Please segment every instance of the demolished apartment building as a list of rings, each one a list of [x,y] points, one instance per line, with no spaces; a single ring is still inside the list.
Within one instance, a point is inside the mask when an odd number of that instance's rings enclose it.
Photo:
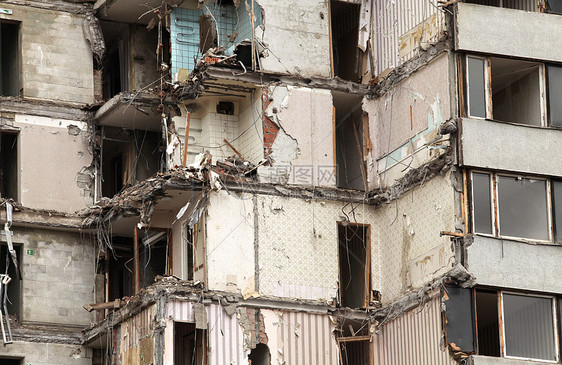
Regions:
[[[345,0],[282,2],[267,0],[175,0],[24,1],[0,1],[1,66],[0,131],[0,224],[0,269],[9,301],[3,310],[1,364],[455,364],[560,363],[560,301],[558,231],[562,171],[556,157],[559,120],[556,98],[562,87],[558,48],[562,7],[557,0],[421,1]]]

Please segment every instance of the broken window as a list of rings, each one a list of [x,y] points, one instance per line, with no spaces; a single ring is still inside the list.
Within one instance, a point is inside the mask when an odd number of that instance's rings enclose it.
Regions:
[[[555,298],[551,296],[525,295],[514,293],[475,289],[475,307],[477,331],[478,354],[489,356],[500,356],[530,359],[536,359],[554,361],[558,361],[558,351],[556,329],[556,313]]]
[[[17,269],[11,260],[7,244],[3,243],[0,243],[0,273],[2,274],[6,273],[6,264],[8,264],[8,268],[7,273],[12,280],[7,285],[8,289],[7,293],[8,301],[7,307],[9,315],[14,315],[19,316],[21,313],[20,309],[21,307],[22,294],[21,281],[18,274]],[[21,256],[22,250],[21,246],[14,245],[13,247],[16,252],[18,265],[20,269],[22,268],[21,261]],[[0,233],[0,237],[4,236]]]
[[[367,178],[366,159],[369,147],[368,118],[363,118],[362,107],[362,97],[357,95],[342,93],[333,91],[334,113],[335,151],[336,166],[337,186],[341,188],[347,188],[359,190],[367,190]]]
[[[161,134],[158,132],[154,132],[135,130],[126,130],[121,128],[103,127],[101,130],[101,166],[102,178],[101,182],[102,196],[111,197],[118,193],[125,187],[131,186],[143,180],[147,179],[159,171],[163,171],[165,164],[164,153],[161,149],[162,143]]]
[[[206,331],[201,329],[196,329],[195,323],[190,323],[174,322],[174,364],[183,365],[204,365],[207,363],[206,354],[207,350],[206,349]]]
[[[17,179],[18,169],[17,139],[18,135],[16,133],[0,131],[0,198],[11,198],[17,201],[18,199]]]
[[[359,337],[343,338],[338,339],[340,354],[340,365],[367,365],[371,364],[370,360],[371,356],[371,342],[369,336],[357,336]]]
[[[252,349],[248,357],[249,361],[249,365],[271,365],[271,355],[268,346],[262,343],[258,343],[256,347]]]
[[[19,88],[19,23],[0,21],[0,96],[18,96]]]
[[[360,82],[361,59],[360,54],[361,51],[358,46],[359,19],[360,15],[360,4],[355,4],[350,2],[330,0],[331,24],[331,32],[333,67],[334,76],[337,76],[345,80],[356,82]]]
[[[338,241],[339,263],[339,282],[340,304],[345,307],[356,308],[366,307],[369,303],[370,283],[370,226],[346,222],[342,223],[338,223]]]
[[[540,63],[493,57],[484,58],[480,57],[468,56],[466,60],[468,95],[468,116],[532,125],[543,125],[544,104],[541,95],[542,86],[540,81],[543,76],[544,68]]]
[[[544,241],[552,240],[553,235],[550,228],[552,202],[560,193],[558,182],[550,195],[551,181],[547,179],[491,173],[472,172],[472,181],[473,227],[475,233],[491,234],[502,237],[516,237]],[[492,191],[491,186],[496,186],[496,192]]]

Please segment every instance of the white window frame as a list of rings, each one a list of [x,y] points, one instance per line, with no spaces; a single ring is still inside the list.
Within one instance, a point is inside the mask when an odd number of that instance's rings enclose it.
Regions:
[[[514,240],[527,242],[551,244],[556,244],[554,234],[553,213],[551,179],[542,177],[532,176],[524,174],[500,173],[476,169],[470,171],[471,189],[471,209],[472,231],[475,235]],[[543,240],[525,237],[519,237],[504,235],[501,234],[501,224],[499,214],[500,200],[499,202],[498,180],[498,176],[517,177],[528,179],[545,181],[545,187],[547,215],[548,240]],[[490,191],[492,234],[476,232],[475,222],[474,197],[474,186],[473,173],[488,174],[490,177]]]
[[[466,87],[466,114],[469,118],[478,119],[486,119],[493,120],[492,90],[491,79],[491,56],[483,56],[467,54],[464,60]],[[477,116],[470,115],[470,95],[469,90],[470,86],[469,79],[469,71],[468,62],[469,58],[484,60],[484,73],[485,95],[485,101],[486,117],[484,118]],[[549,127],[547,107],[548,99],[546,84],[547,84],[546,75],[546,64],[543,62],[536,62],[539,66],[539,80],[540,114],[540,127]],[[530,124],[520,123],[516,123],[524,126]]]
[[[500,314],[499,322],[501,323],[500,334],[500,352],[503,358],[526,360],[538,361],[552,363],[559,363],[560,359],[559,336],[557,312],[557,298],[554,296],[538,294],[531,294],[500,290],[499,302],[498,305],[500,307],[499,316]],[[531,358],[512,356],[508,356],[506,353],[506,342],[504,306],[504,294],[541,298],[546,298],[551,299],[551,304],[553,319],[554,342],[555,346],[555,360],[550,360]]]

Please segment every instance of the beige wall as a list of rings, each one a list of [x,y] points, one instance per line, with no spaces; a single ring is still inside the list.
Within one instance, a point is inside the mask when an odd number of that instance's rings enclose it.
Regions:
[[[12,20],[21,22],[20,33],[21,51],[20,55],[21,77],[24,97],[82,103],[93,103],[93,59],[89,44],[84,37],[82,27],[84,16],[26,6],[20,6],[9,4],[3,4],[1,8],[12,10],[13,14],[0,14],[0,19]]]
[[[92,163],[92,156],[88,148],[88,134],[87,125],[82,122],[55,119],[26,115],[16,115],[14,125],[20,129],[18,140],[19,148],[19,188],[18,199],[21,204],[29,208],[55,210],[69,213],[83,209],[92,202],[91,190],[80,188],[87,175],[82,171]],[[79,135],[69,134],[69,126],[75,126],[80,128]]]

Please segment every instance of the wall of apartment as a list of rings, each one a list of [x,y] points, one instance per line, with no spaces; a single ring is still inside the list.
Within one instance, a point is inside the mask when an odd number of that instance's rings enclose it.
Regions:
[[[419,167],[440,152],[428,149],[428,143],[439,137],[438,130],[439,126],[451,117],[449,82],[450,78],[449,67],[449,58],[446,52],[391,89],[378,99],[364,99],[363,108],[369,115],[370,131],[370,137],[373,144],[373,155],[368,166],[368,174],[369,180],[376,187],[386,187],[392,184],[398,178],[402,177],[409,169]]]
[[[158,37],[157,28],[150,31],[143,26],[131,25],[129,29],[130,41],[129,39],[130,51],[130,62],[132,66],[130,80],[130,90],[140,90],[150,85],[159,79],[161,75],[158,71],[156,56],[156,51],[158,44]],[[158,82],[152,86],[159,86]]]
[[[334,159],[333,103],[331,92],[328,90],[279,86],[271,88],[269,95],[272,101],[265,112],[280,128],[271,147],[271,157],[275,163],[270,167],[260,167],[258,173],[263,181],[305,185],[335,186]]]
[[[554,61],[558,62],[562,61],[562,55],[556,50],[562,47],[562,18],[558,15],[509,9],[465,3],[457,3],[455,10],[456,29],[455,33],[455,47],[459,50],[498,54],[516,57]],[[488,26],[494,24],[493,28]]]
[[[268,56],[260,60],[262,70],[273,72],[300,74],[304,76],[316,76],[329,77],[331,69],[330,61],[329,20],[328,2],[324,1],[307,0],[303,1],[293,0],[282,2],[274,0],[258,0],[255,5],[262,8],[262,25],[256,28],[256,38],[268,45]]]
[[[562,131],[554,128],[539,128],[522,125],[516,125],[476,119],[462,118],[462,126],[461,155],[463,164],[467,166],[506,170],[517,172],[556,176],[562,176],[562,167],[553,156],[558,156],[562,151],[562,147],[559,142],[562,137]],[[532,141],[537,143],[528,143]]]
[[[259,163],[264,157],[264,141],[262,123],[262,90],[255,90],[252,94],[245,98],[240,103],[240,108],[238,134],[239,137],[233,144],[245,159],[255,164]]]
[[[426,282],[447,272],[455,263],[453,251],[449,237],[440,237],[440,231],[455,231],[454,219],[455,213],[455,191],[452,185],[450,172],[443,176],[437,176],[427,181],[422,185],[404,194],[397,200],[382,206],[375,211],[374,218],[377,223],[377,229],[373,231],[374,245],[380,247],[380,254],[376,257],[382,270],[379,278],[381,291],[383,304],[391,302],[409,290],[420,287]],[[373,283],[378,279],[373,276]]]
[[[48,343],[19,342],[17,341],[2,348],[1,356],[23,359],[22,364],[43,365],[50,365],[54,364],[67,365],[88,365],[92,364],[92,350],[78,345],[72,345]],[[2,359],[0,356],[0,363]]]
[[[18,140],[19,188],[18,199],[21,204],[29,208],[54,210],[70,213],[83,209],[92,203],[91,189],[92,177],[87,169],[91,165],[92,156],[88,146],[88,136],[89,132],[87,124],[83,122],[56,119],[26,115],[16,115],[14,126],[20,129]]]
[[[559,263],[562,258],[562,253],[557,245],[528,244],[524,242],[480,236],[476,235],[473,242],[467,249],[467,268],[478,280],[478,284],[499,287],[522,289],[558,293],[562,292],[562,284],[556,279],[562,272]]]
[[[145,309],[139,313],[121,323],[119,333],[119,354],[118,363],[123,365],[127,364],[136,365],[153,364],[155,359],[158,355],[154,353],[154,334],[153,321],[156,311],[156,306],[154,305]]]
[[[325,300],[329,302],[337,296],[339,275],[338,268],[338,235],[337,222],[343,220],[346,213],[352,223],[370,224],[372,237],[377,229],[374,210],[371,206],[331,201],[308,201],[303,199],[273,196],[259,195],[257,204],[259,257],[259,290],[261,294],[296,298]],[[371,238],[371,255],[373,288],[378,288],[380,284],[379,249],[378,242]]]
[[[22,277],[21,283],[23,292],[22,305],[20,318],[24,322],[33,322],[66,325],[89,325],[93,319],[93,315],[82,308],[84,304],[94,303],[94,249],[90,242],[79,234],[58,231],[12,227],[14,245],[20,245],[22,254],[20,258]],[[10,285],[17,285],[15,279]]]
[[[254,292],[255,261],[254,238],[254,208],[251,195],[246,193],[236,194],[229,194],[223,190],[209,195],[207,223],[207,236],[206,249],[208,273],[207,289],[212,290],[225,290],[243,293],[244,292]]]
[[[84,15],[73,14],[56,11],[40,9],[34,7],[3,4],[3,8],[12,10],[12,14],[0,13],[0,19],[12,20],[21,22],[20,32],[21,52],[20,56],[21,74],[21,79],[24,97],[47,99],[85,104],[93,102],[93,60],[90,46],[83,36],[82,26]]]

